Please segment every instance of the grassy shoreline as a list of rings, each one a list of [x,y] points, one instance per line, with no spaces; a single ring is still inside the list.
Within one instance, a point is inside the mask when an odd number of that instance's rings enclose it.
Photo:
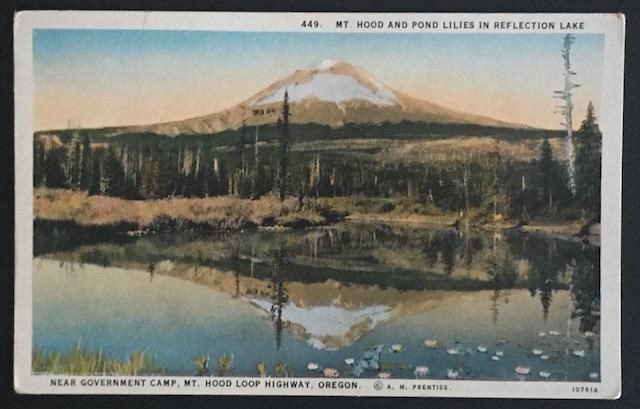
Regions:
[[[174,198],[141,201],[102,196],[90,196],[83,192],[59,189],[35,189],[34,194],[34,220],[71,222],[81,226],[106,226],[120,224],[142,232],[204,230],[235,230],[260,227],[301,228],[327,225],[343,219],[345,215],[334,211],[329,207],[317,206],[313,203],[308,203],[300,209],[295,198],[289,198],[281,202],[274,196],[265,196],[257,200],[242,199],[229,196],[202,198]]]
[[[48,223],[70,223],[82,228],[109,229],[133,235],[157,232],[232,230],[259,228],[283,230],[326,226],[340,221],[394,223],[429,226],[456,226],[460,221],[459,213],[445,212],[427,206],[379,198],[347,197],[325,198],[306,198],[301,209],[296,198],[290,197],[281,202],[276,196],[268,195],[256,200],[242,199],[230,196],[202,198],[171,198],[155,200],[131,200],[102,196],[90,196],[85,193],[68,190],[39,188],[34,190],[34,221]],[[495,222],[470,222],[469,227],[490,230],[520,229],[524,231],[537,232],[563,237],[577,237],[587,220],[566,220],[550,221],[536,220],[522,227],[512,220],[500,220]]]
[[[70,351],[48,351],[35,347],[32,351],[31,369],[34,374],[90,375],[109,375],[126,376],[149,375],[159,375],[165,372],[153,357],[143,351],[134,351],[126,360],[106,356],[101,349],[94,351],[89,350],[82,346],[79,338]]]

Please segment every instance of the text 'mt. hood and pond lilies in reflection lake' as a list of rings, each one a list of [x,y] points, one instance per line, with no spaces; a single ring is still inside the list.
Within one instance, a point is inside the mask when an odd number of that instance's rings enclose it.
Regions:
[[[584,242],[516,231],[490,232],[347,222],[326,228],[292,232],[250,231],[212,235],[179,234],[73,243],[60,227],[37,226],[34,265],[34,347],[43,352],[68,350],[81,338],[83,347],[126,360],[131,351],[146,351],[166,375],[298,376],[508,380],[599,381],[600,248]]]

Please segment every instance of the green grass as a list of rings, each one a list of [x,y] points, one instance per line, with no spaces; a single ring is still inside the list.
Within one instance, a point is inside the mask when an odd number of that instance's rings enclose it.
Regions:
[[[79,339],[70,352],[46,351],[35,347],[32,352],[32,372],[36,374],[92,375],[139,375],[162,374],[163,370],[153,358],[143,351],[135,351],[125,360],[105,356],[101,349],[91,351],[81,346]]]

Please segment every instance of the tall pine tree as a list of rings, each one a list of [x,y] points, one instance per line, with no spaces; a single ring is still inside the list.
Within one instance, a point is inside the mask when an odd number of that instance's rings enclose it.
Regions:
[[[288,174],[288,155],[289,133],[289,124],[290,110],[288,100],[288,92],[285,91],[282,107],[281,116],[278,120],[278,177],[277,179],[278,183],[277,187],[279,199],[283,201],[287,194]]]
[[[45,186],[49,188],[61,188],[65,187],[65,179],[64,170],[62,166],[61,162],[59,158],[59,151],[49,151],[46,157],[45,166]]]
[[[81,185],[81,166],[82,156],[80,139],[76,135],[70,142],[70,150],[68,158],[69,159],[68,170],[69,168],[68,182],[71,188],[75,190],[80,189]]]
[[[601,187],[601,149],[602,135],[596,120],[595,111],[593,104],[589,102],[585,119],[582,122],[577,140],[575,160],[576,174],[576,198],[579,205],[592,212],[594,217],[599,218]]]
[[[80,187],[82,190],[89,191],[91,187],[92,178],[91,174],[92,170],[92,165],[91,161],[92,155],[91,147],[89,138],[87,134],[85,134],[82,139],[81,157],[80,176]]]
[[[244,119],[243,121],[241,131],[237,147],[237,153],[241,171],[243,172],[246,170],[245,155],[246,133],[246,123]]]
[[[93,152],[92,157],[92,162],[91,183],[89,191],[89,195],[99,195],[104,193],[102,183],[103,179],[102,170],[103,170],[104,148],[98,148]]]
[[[122,197],[125,192],[125,180],[123,167],[114,150],[110,148],[107,153],[103,165],[102,184],[104,184],[104,194],[111,196]]]
[[[541,179],[541,201],[549,212],[553,208],[555,193],[554,195],[556,176],[556,163],[554,162],[552,149],[548,139],[544,139],[541,145],[539,167]]]
[[[150,149],[146,159],[144,162],[144,168],[142,172],[140,192],[141,196],[146,199],[152,199],[160,196],[159,186],[160,170],[160,148],[156,142]]]
[[[34,140],[33,149],[34,149],[33,172],[33,186],[36,187],[42,186],[45,182],[46,178],[46,153],[44,143]]]

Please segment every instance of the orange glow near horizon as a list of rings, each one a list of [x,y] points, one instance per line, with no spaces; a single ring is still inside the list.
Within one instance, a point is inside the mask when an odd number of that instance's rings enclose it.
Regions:
[[[70,30],[53,33],[47,31],[34,37],[34,129],[39,130],[66,128],[69,119],[80,123],[83,128],[148,124],[178,120],[219,112],[245,100],[276,81],[325,57],[337,58],[360,66],[378,80],[399,91],[459,111],[540,128],[559,129],[560,116],[552,111],[559,101],[552,98],[552,91],[562,86],[561,35],[421,35],[345,35],[354,41],[345,41],[345,36],[318,34],[312,37],[289,33],[153,33]],[[590,99],[599,113],[602,40],[598,35],[579,35],[575,47],[574,69],[578,72],[577,82],[583,85],[574,92],[574,126],[578,127]],[[284,59],[278,59],[284,48],[294,51]],[[283,43],[271,41],[270,35]]]

